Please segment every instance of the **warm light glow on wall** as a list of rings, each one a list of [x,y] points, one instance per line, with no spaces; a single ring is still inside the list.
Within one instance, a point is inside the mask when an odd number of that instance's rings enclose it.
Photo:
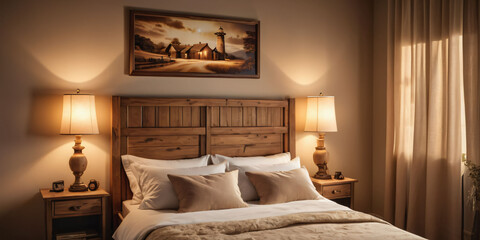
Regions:
[[[289,76],[292,80],[301,85],[310,85],[320,80],[325,73],[328,67],[324,66],[308,66],[308,67],[305,65],[311,65],[307,63],[308,64],[299,64],[296,66],[288,67],[284,69],[284,73]]]
[[[32,50],[32,53],[37,60],[41,63],[52,73],[63,80],[68,82],[77,83],[87,82],[92,80],[102,73],[112,62],[116,56],[111,54],[98,54],[94,51],[88,51],[88,49],[83,49],[84,46],[66,51],[58,51],[46,52],[42,50]]]
[[[51,36],[52,32],[47,32],[33,38],[26,38],[22,39],[24,48],[42,65],[55,76],[67,82],[78,83],[88,82],[94,79],[104,72],[115,60],[123,54],[122,41],[108,43],[108,47],[101,41],[109,41],[109,39],[100,40],[93,36],[89,36],[84,30],[79,28],[74,30],[58,33],[57,31],[55,36]]]
[[[307,51],[303,49],[296,49],[296,50],[287,54],[283,51],[274,51],[270,57],[273,62],[277,65],[278,69],[286,75],[293,81],[300,85],[307,86],[313,84],[322,79],[329,69],[333,59],[328,60],[321,54],[312,54],[312,52]]]

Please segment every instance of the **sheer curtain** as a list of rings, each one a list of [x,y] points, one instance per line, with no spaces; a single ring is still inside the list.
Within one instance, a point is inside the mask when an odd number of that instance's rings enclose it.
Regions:
[[[467,159],[480,166],[480,99],[479,95],[480,91],[480,75],[479,71],[480,67],[479,59],[480,49],[480,40],[479,36],[480,28],[480,18],[479,14],[480,10],[479,0],[465,0],[464,11],[464,30],[463,37],[464,59],[464,75],[465,97],[466,140],[467,152]],[[468,202],[465,206],[465,224],[467,233],[472,231],[473,214],[470,202]],[[468,191],[471,187],[471,182],[469,178],[465,177],[466,183],[464,188]]]
[[[462,152],[461,137],[461,110],[463,94],[462,22],[463,18],[463,1],[450,0],[389,0],[389,52],[387,94],[387,144],[385,206],[385,218],[397,226],[430,239],[461,239],[461,158]]]

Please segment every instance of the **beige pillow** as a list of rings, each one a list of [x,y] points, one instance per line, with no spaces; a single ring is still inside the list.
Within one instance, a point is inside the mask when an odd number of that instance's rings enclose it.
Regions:
[[[238,184],[241,194],[243,200],[246,201],[258,200],[259,198],[255,189],[248,178],[245,174],[245,172],[266,172],[287,171],[296,169],[301,167],[300,162],[300,158],[296,156],[296,158],[287,163],[271,164],[247,165],[239,165],[232,163],[229,164],[230,170],[239,169],[239,175]]]
[[[238,170],[225,173],[199,176],[194,176],[168,175],[179,200],[179,207],[178,212],[188,212],[223,209],[247,207],[248,205],[242,200],[238,184]]]
[[[308,172],[305,168],[300,168],[288,171],[268,172],[245,172],[251,182],[254,186],[260,199],[260,204],[270,204],[281,203],[299,200],[313,200],[322,198],[316,190],[310,179]]]

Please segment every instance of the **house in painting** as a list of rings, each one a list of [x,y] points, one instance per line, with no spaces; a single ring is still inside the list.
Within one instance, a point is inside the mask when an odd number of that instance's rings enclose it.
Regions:
[[[208,43],[203,43],[199,42],[201,43],[190,45],[185,45],[171,44],[167,46],[166,51],[170,57],[170,58],[175,59],[175,58],[192,59],[209,60],[213,60],[213,51],[208,45]]]
[[[187,59],[191,58],[189,56],[190,50],[193,46],[191,45],[187,45],[181,52],[181,58]]]
[[[176,44],[171,44],[167,47],[168,51],[168,55],[169,53],[170,58],[174,59],[175,58],[182,58],[181,53],[182,50],[188,46],[184,45]]]
[[[189,53],[184,56],[188,56],[189,59],[211,60],[213,59],[212,53],[212,49],[208,46],[208,43],[197,43],[199,44],[194,44],[187,52]]]

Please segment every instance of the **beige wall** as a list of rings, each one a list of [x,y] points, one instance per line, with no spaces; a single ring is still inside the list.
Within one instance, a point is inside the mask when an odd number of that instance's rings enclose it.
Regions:
[[[96,95],[100,135],[84,137],[85,154],[90,161],[84,179],[97,178],[105,188],[109,188],[110,146],[110,95],[201,97],[276,98],[297,97],[297,153],[312,174],[316,171],[311,161],[316,136],[302,132],[305,109],[305,96],[317,94],[321,91],[335,96],[339,131],[327,135],[327,146],[331,154],[330,170],[335,171],[342,170],[346,176],[359,178],[356,193],[356,205],[358,210],[371,211],[372,168],[372,2],[353,0],[330,1],[312,0],[283,1],[273,0],[230,0],[122,1],[113,0],[95,1],[0,1],[0,28],[2,32],[0,39],[0,144],[0,180],[2,184],[0,199],[0,239],[37,239],[44,236],[43,203],[38,193],[40,187],[49,187],[52,181],[64,179],[68,186],[73,180],[67,161],[72,152],[73,136],[58,136],[61,111],[61,95],[77,88]],[[126,75],[127,18],[126,7],[186,12],[258,19],[261,23],[261,79],[221,79],[154,77],[133,77]]]
[[[372,126],[373,140],[372,151],[373,155],[372,172],[372,213],[378,216],[383,216],[384,212],[385,177],[386,138],[387,95],[387,43],[388,1],[382,0],[374,0],[373,51],[373,63],[374,67],[373,76],[373,117]]]

